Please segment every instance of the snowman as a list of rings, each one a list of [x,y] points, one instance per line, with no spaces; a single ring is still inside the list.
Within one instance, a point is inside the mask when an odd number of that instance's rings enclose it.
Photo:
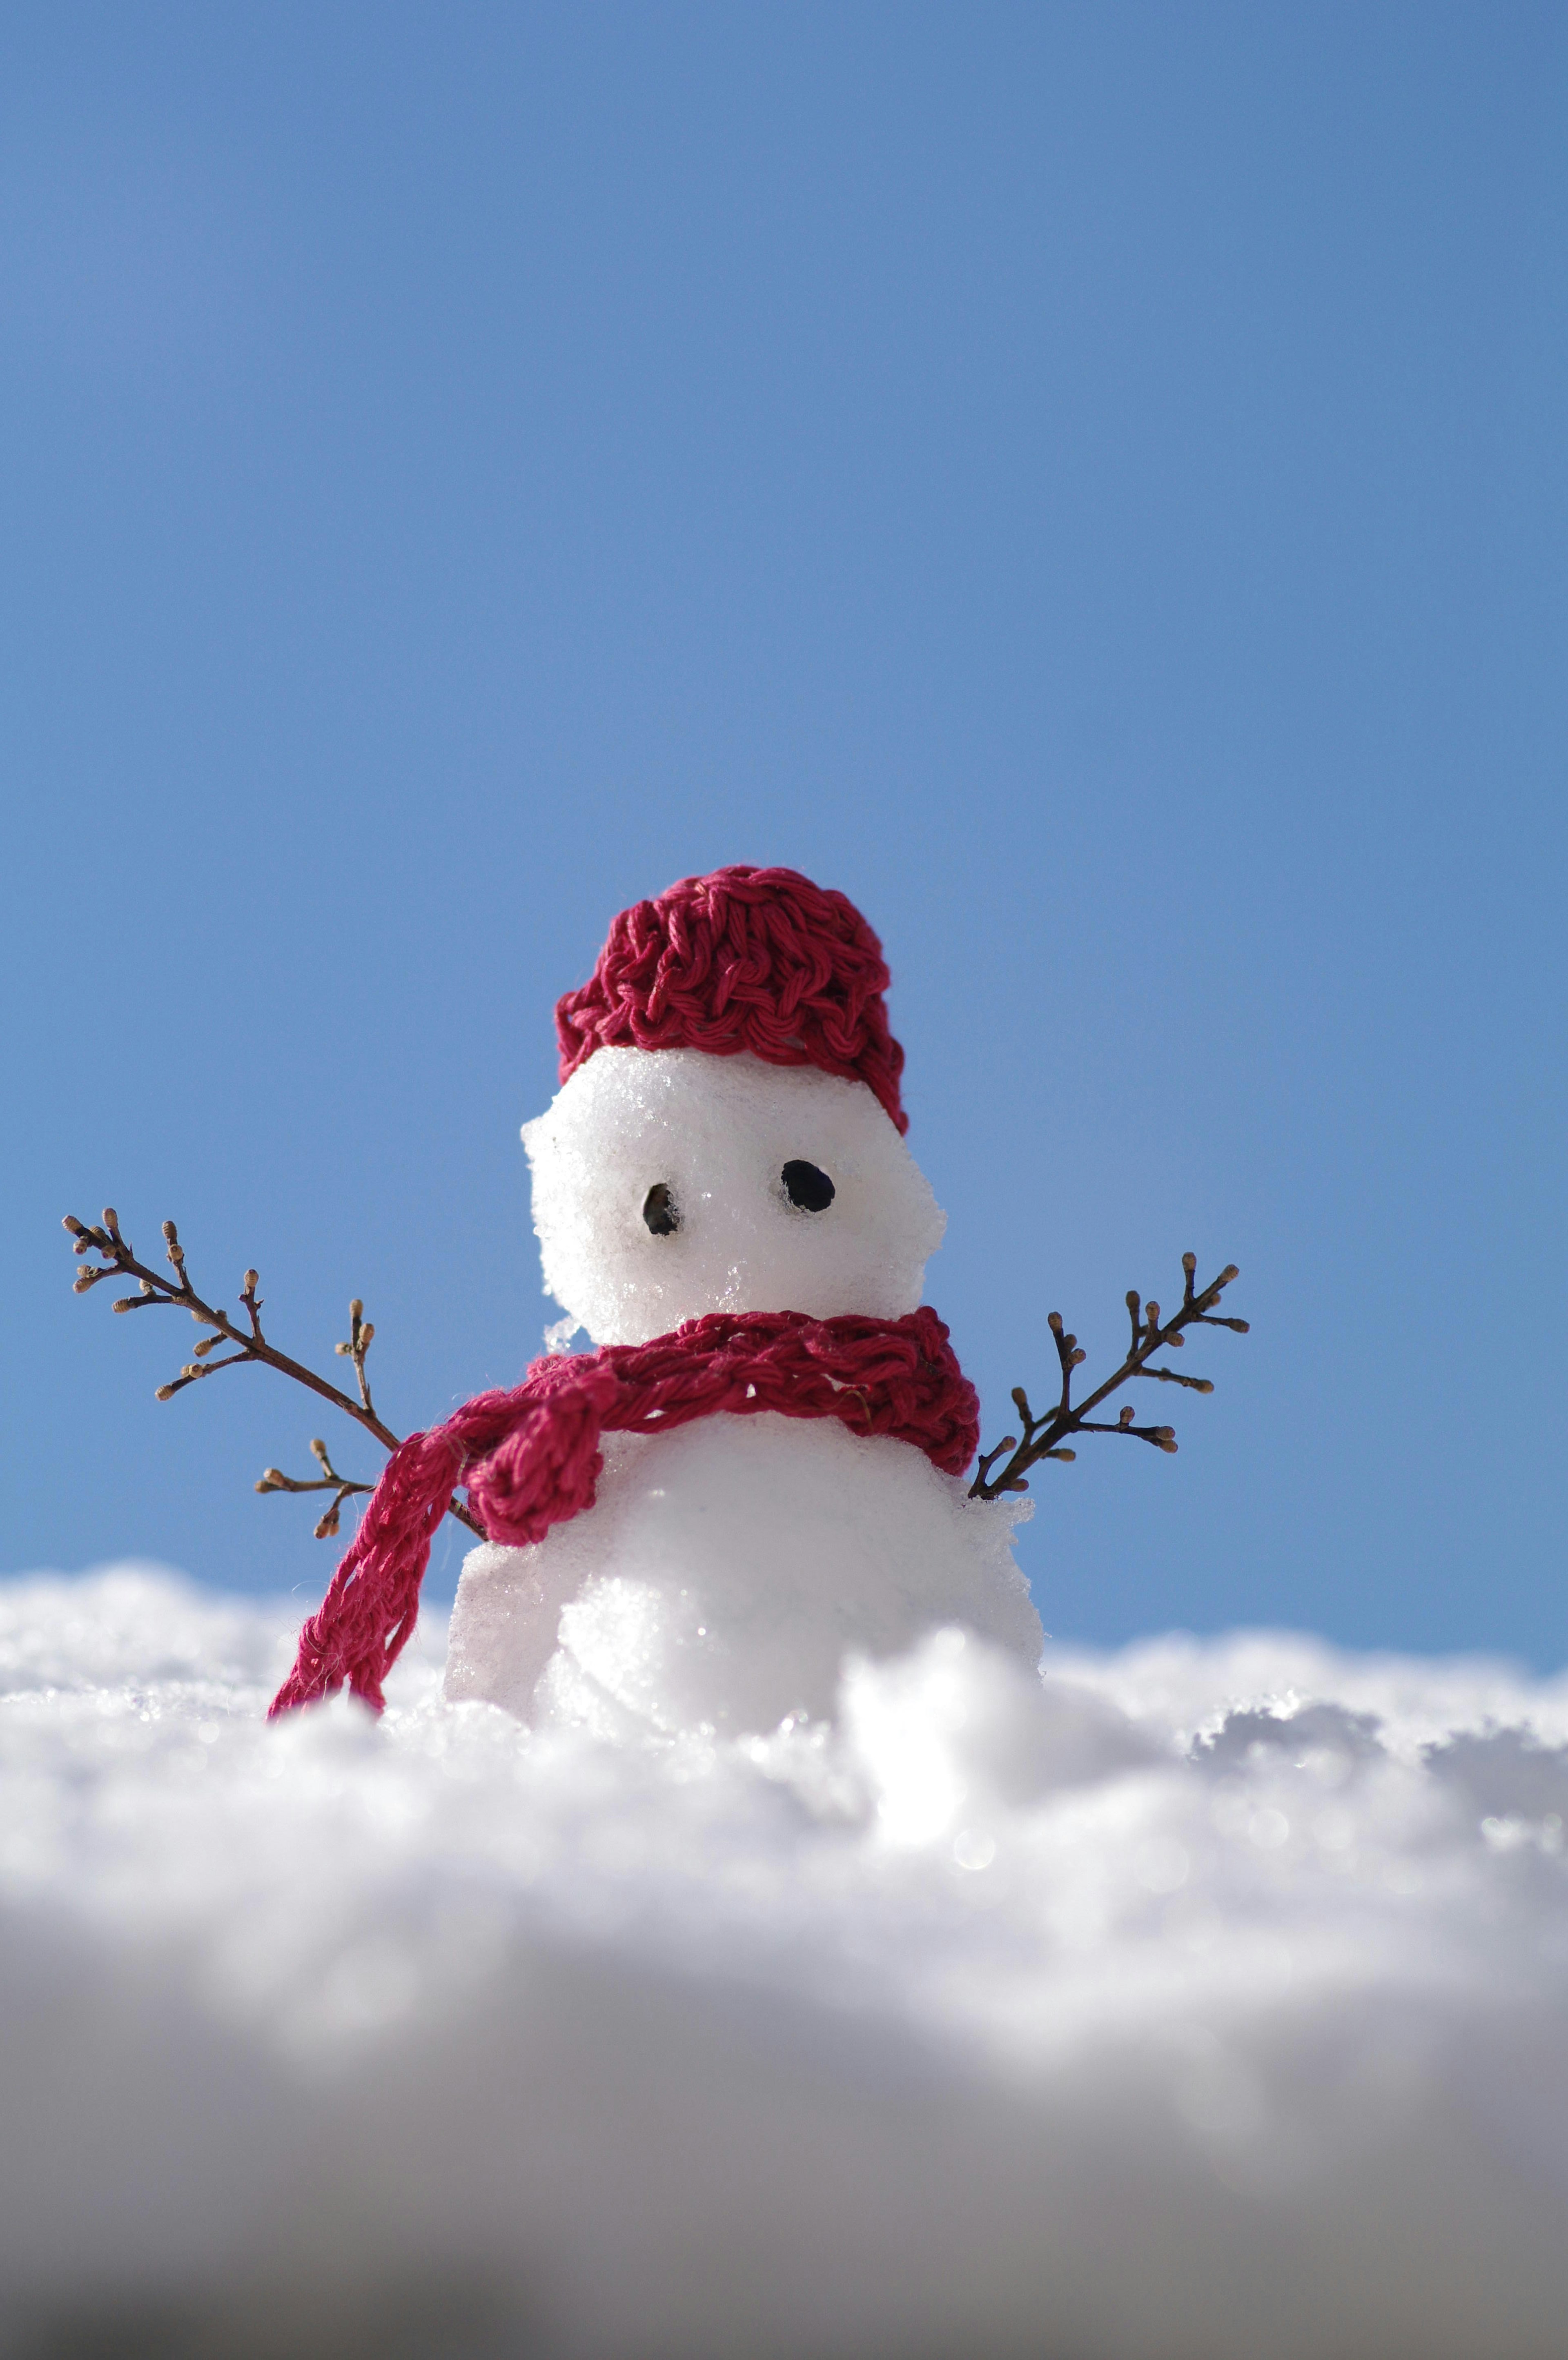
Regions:
[[[905,1142],[899,1047],[888,1030],[881,944],[853,904],[788,869],[734,867],[681,882],[617,918],[590,982],[558,1003],[562,1087],[547,1111],[523,1127],[546,1289],[565,1312],[522,1387],[480,1399],[395,1453],[280,1705],[349,1682],[371,1700],[411,1624],[430,1537],[456,1483],[491,1537],[466,1558],[451,1622],[445,1697],[487,1700],[535,1725],[575,1725],[602,1735],[767,1732],[791,1715],[829,1716],[846,1655],[891,1657],[938,1625],[960,1625],[1036,1666],[1044,1635],[1010,1546],[1019,1503],[970,1500],[962,1475],[977,1444],[975,1398],[921,1289],[946,1219]]]

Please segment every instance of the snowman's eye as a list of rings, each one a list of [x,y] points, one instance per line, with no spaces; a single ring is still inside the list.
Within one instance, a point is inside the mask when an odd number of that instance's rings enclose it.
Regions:
[[[668,1184],[659,1183],[650,1187],[642,1205],[642,1218],[649,1231],[657,1238],[675,1234],[681,1226],[679,1212],[672,1191]]]
[[[812,1164],[803,1160],[792,1160],[784,1165],[781,1177],[785,1193],[792,1206],[801,1210],[814,1213],[825,1210],[833,1203],[836,1193],[834,1183],[828,1175]]]

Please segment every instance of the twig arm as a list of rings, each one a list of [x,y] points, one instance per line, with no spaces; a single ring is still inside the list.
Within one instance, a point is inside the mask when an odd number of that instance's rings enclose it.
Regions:
[[[225,1368],[251,1364],[268,1366],[303,1386],[356,1421],[390,1452],[400,1440],[376,1412],[364,1362],[375,1333],[357,1297],[350,1306],[350,1338],[335,1348],[355,1365],[357,1400],[271,1344],[262,1329],[258,1274],[253,1267],[245,1271],[239,1299],[247,1324],[242,1328],[225,1310],[198,1295],[188,1274],[185,1253],[173,1221],[162,1224],[171,1277],[138,1260],[121,1230],[116,1211],[108,1207],[100,1225],[87,1225],[69,1214],[63,1220],[78,1257],[95,1251],[100,1261],[83,1265],[73,1290],[83,1294],[107,1278],[135,1280],[138,1290],[114,1302],[116,1314],[156,1306],[183,1307],[197,1323],[209,1330],[176,1379],[156,1389],[160,1402]],[[333,1490],[337,1496],[316,1527],[318,1538],[336,1535],[342,1499],[374,1488],[342,1479],[328,1468],[328,1480],[302,1484],[269,1469],[258,1491]],[[447,1510],[482,1539],[483,1528],[455,1494]],[[223,1341],[236,1348],[223,1359],[210,1357]],[[325,1468],[324,1444],[313,1441],[312,1448]]]
[[[1026,1470],[1043,1459],[1071,1460],[1077,1454],[1063,1446],[1068,1437],[1088,1431],[1128,1435],[1171,1454],[1178,1449],[1173,1428],[1164,1425],[1138,1426],[1131,1406],[1124,1406],[1115,1423],[1094,1420],[1091,1413],[1133,1377],[1146,1377],[1206,1393],[1214,1390],[1210,1381],[1149,1363],[1161,1349],[1182,1349],[1187,1328],[1209,1324],[1245,1334],[1250,1323],[1215,1312],[1223,1291],[1239,1274],[1235,1264],[1227,1264],[1215,1280],[1201,1291],[1195,1285],[1196,1256],[1190,1252],[1183,1255],[1184,1287],[1181,1306],[1170,1319],[1162,1323],[1158,1303],[1143,1304],[1135,1290],[1125,1296],[1132,1328],[1129,1345],[1122,1364],[1082,1402],[1075,1405],[1071,1398],[1073,1373],[1087,1357],[1057,1312],[1047,1321],[1057,1349],[1062,1378],[1057,1408],[1043,1418],[1034,1418],[1023,1388],[1014,1389],[1013,1399],[1023,1425],[1022,1437],[1009,1437],[981,1459],[969,1496],[990,1500],[1006,1491],[1027,1491]]]

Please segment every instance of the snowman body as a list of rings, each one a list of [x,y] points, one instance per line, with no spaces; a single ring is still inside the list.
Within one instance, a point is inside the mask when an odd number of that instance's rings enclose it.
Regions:
[[[567,1721],[610,1732],[769,1730],[790,1713],[828,1714],[846,1653],[896,1654],[935,1625],[959,1622],[1037,1663],[1043,1633],[1010,1548],[1015,1507],[974,1500],[910,1442],[855,1437],[835,1418],[709,1415],[664,1435],[608,1434],[595,1505],[526,1548],[483,1546],[466,1558],[452,1621],[446,1696],[486,1699],[532,1722]],[[898,1318],[919,1305],[925,1264],[946,1227],[928,1184],[871,1088],[810,1066],[774,1066],[749,1054],[604,1048],[572,1075],[545,1115],[524,1128],[547,1288],[597,1344],[641,1344],[707,1312],[780,1311]]]

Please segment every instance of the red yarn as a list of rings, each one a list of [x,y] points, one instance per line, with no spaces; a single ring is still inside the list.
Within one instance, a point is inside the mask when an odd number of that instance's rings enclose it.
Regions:
[[[490,1540],[522,1546],[594,1503],[603,1431],[659,1432],[715,1413],[836,1416],[854,1434],[912,1442],[945,1472],[961,1474],[979,1443],[978,1402],[936,1314],[925,1307],[893,1322],[853,1314],[818,1321],[795,1312],[707,1315],[647,1344],[536,1360],[519,1388],[480,1394],[433,1432],[411,1435],[392,1454],[318,1612],[303,1625],[295,1666],[272,1703],[269,1717],[334,1693],[344,1685],[380,1711],[383,1681],[412,1632],[432,1539],[455,1486],[462,1483]]]
[[[819,888],[793,869],[735,866],[678,882],[657,899],[639,903],[617,916],[589,983],[560,999],[556,1011],[563,1082],[599,1047],[692,1048],[721,1055],[746,1051],[776,1065],[813,1065],[829,1073],[867,1083],[902,1134],[908,1128],[898,1088],[905,1053],[891,1034],[883,996],[890,980],[877,934],[845,895]]]

